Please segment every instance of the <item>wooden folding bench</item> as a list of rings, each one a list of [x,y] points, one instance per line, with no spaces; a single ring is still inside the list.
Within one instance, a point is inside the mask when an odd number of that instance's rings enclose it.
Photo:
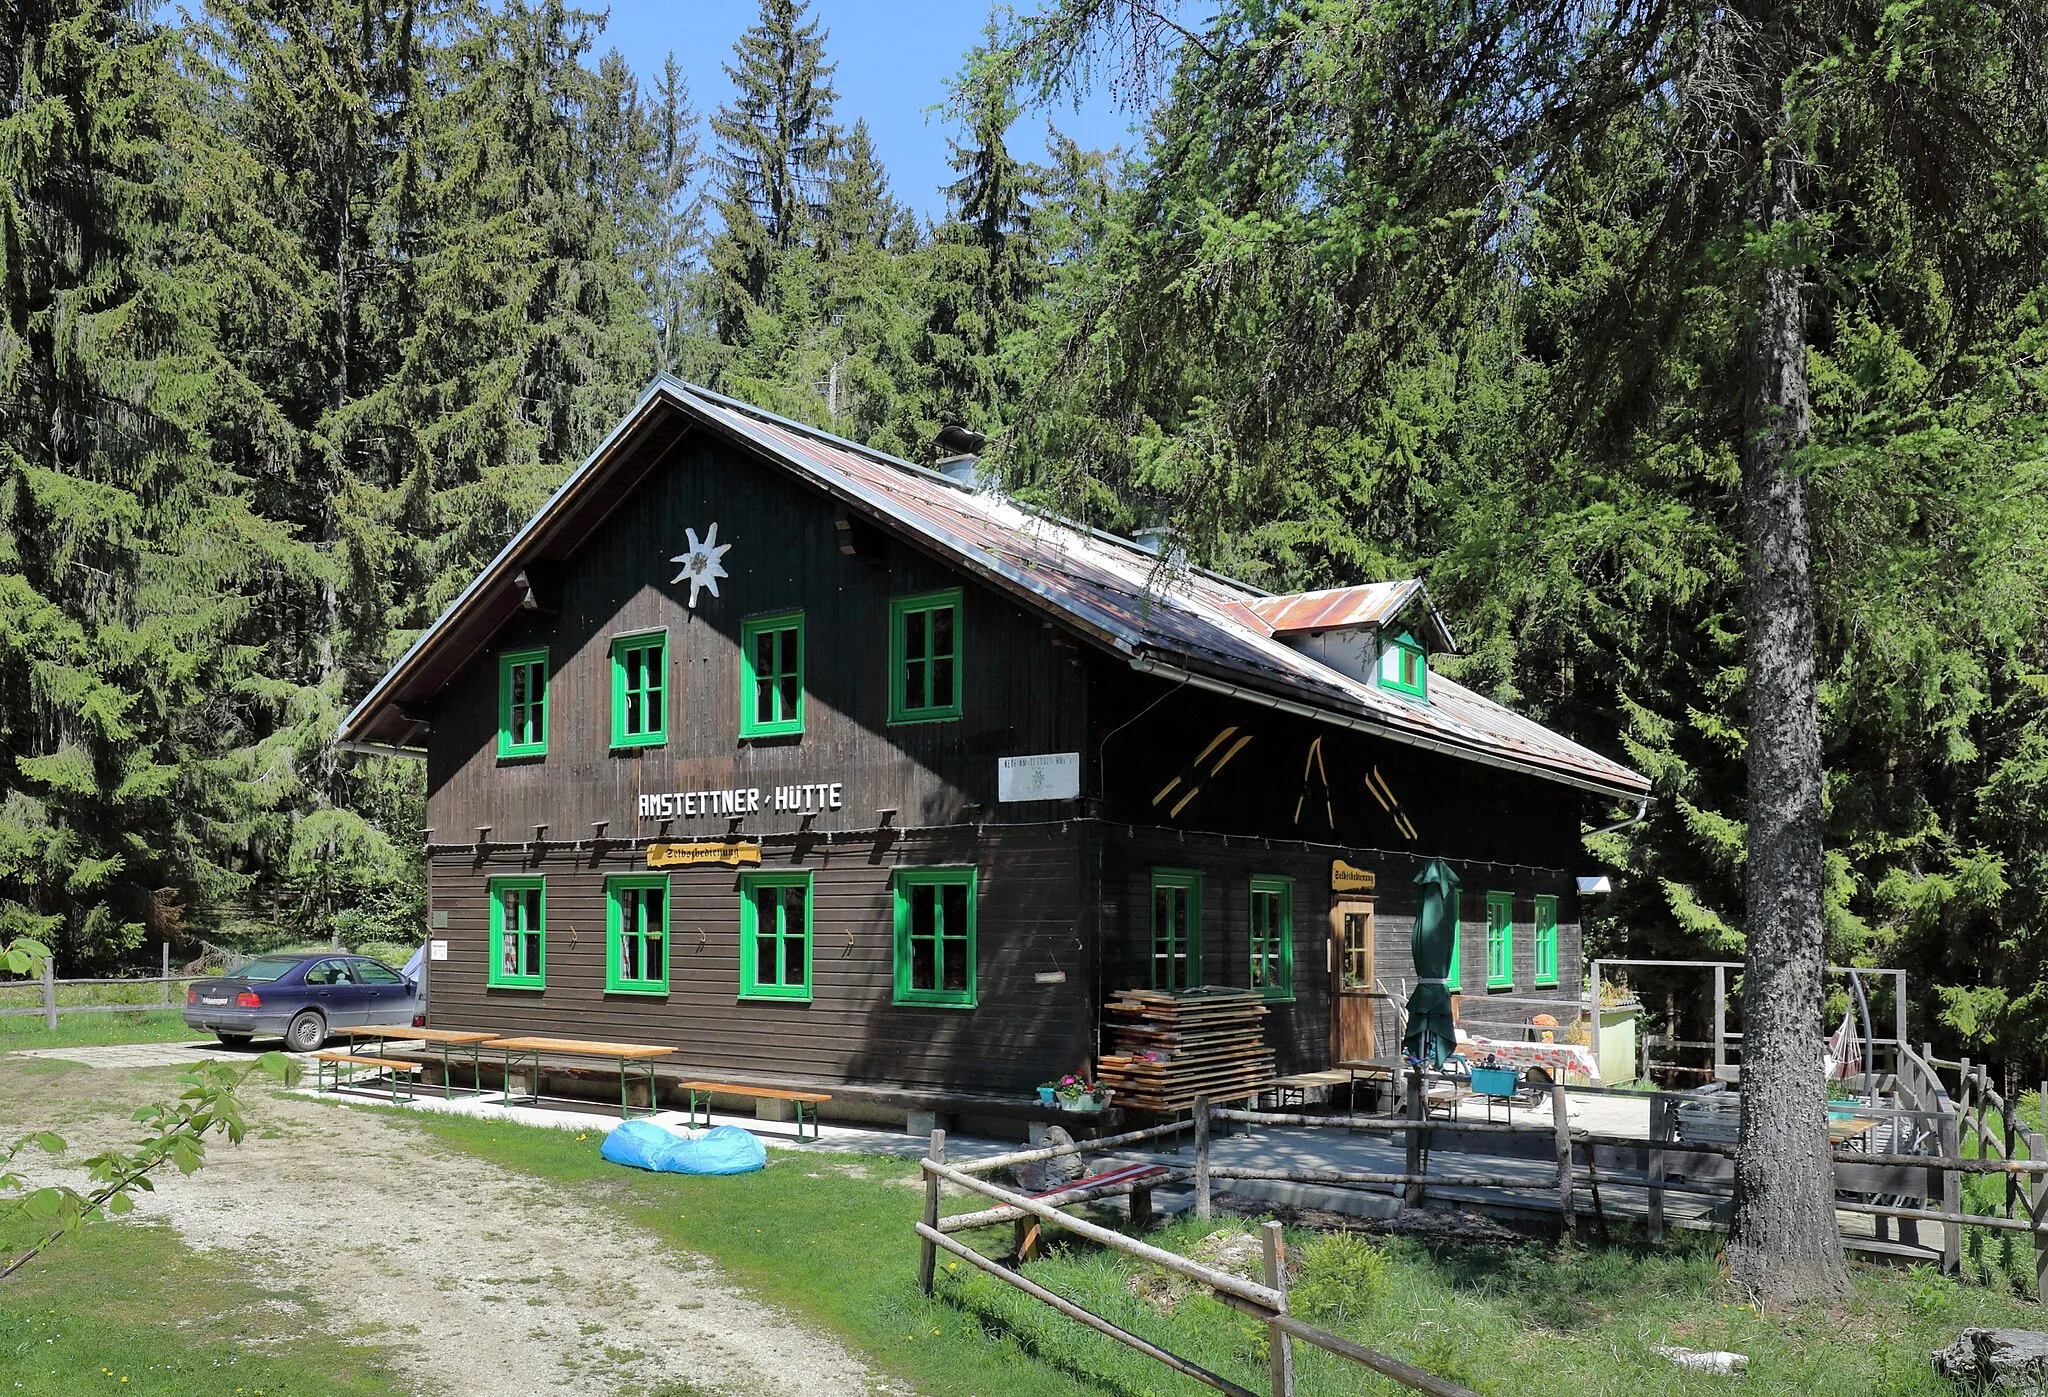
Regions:
[[[344,1086],[355,1087],[354,1069],[359,1066],[377,1069],[386,1074],[392,1102],[414,1100],[414,1078],[421,1068],[418,1063],[340,1051],[323,1051],[312,1054],[316,1062],[316,1089],[323,1092],[338,1091]]]
[[[804,1140],[804,1106],[811,1105],[811,1138],[814,1142],[820,1138],[816,1106],[832,1099],[829,1094],[716,1082],[693,1081],[680,1084],[680,1089],[689,1092],[688,1120],[692,1126],[696,1126],[699,1093],[704,1096],[704,1125],[709,1126],[711,1122],[711,1096],[718,1095],[789,1101],[793,1104],[796,1116],[796,1139]]]
[[[1076,1179],[1053,1189],[1026,1196],[1036,1201],[1058,1198],[1066,1202],[1089,1202],[1109,1191],[1129,1189],[1132,1223],[1143,1226],[1150,1221],[1152,1184],[1167,1181],[1167,1176],[1185,1177],[1189,1171],[1176,1171],[1158,1164],[1133,1164]],[[1015,1221],[1014,1248],[1018,1262],[1030,1261],[1036,1253],[1040,1240],[1041,1218],[1028,1215]]]

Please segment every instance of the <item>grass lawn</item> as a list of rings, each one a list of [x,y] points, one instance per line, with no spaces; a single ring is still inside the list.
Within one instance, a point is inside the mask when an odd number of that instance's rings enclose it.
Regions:
[[[1649,1350],[1660,1343],[1743,1352],[1752,1360],[1742,1391],[1873,1397],[1955,1397],[1932,1373],[1928,1356],[1967,1324],[2040,1326],[2040,1308],[1931,1275],[1859,1267],[1847,1302],[1760,1315],[1738,1306],[1720,1280],[1712,1239],[1692,1238],[1662,1249],[1430,1248],[1398,1239],[1334,1239],[1290,1232],[1302,1270],[1293,1283],[1297,1307],[1325,1326],[1493,1395],[1562,1390],[1590,1397],[1680,1397],[1729,1391],[1730,1380],[1680,1371]],[[917,1244],[909,1225],[921,1205],[912,1162],[770,1150],[770,1168],[753,1175],[712,1179],[640,1173],[601,1162],[595,1136],[463,1119],[413,1117],[433,1136],[506,1167],[569,1183],[679,1246],[706,1255],[764,1298],[838,1333],[876,1365],[936,1394],[1155,1394],[1207,1392],[964,1267],[944,1270],[939,1302],[924,1301],[913,1286]],[[1263,1329],[1206,1298],[1161,1296],[1154,1269],[1079,1246],[1057,1251],[1027,1273],[1107,1317],[1252,1387],[1264,1390]],[[1372,1374],[1319,1353],[1301,1353],[1296,1363],[1304,1395],[1400,1391]],[[1184,1252],[1215,1228],[1249,1226],[1176,1224],[1150,1238]],[[977,1234],[985,1248],[1007,1246],[1007,1228]]]
[[[60,1014],[56,1031],[45,1029],[43,1017],[30,1015],[0,1017],[0,1051],[112,1044],[192,1040],[212,1036],[195,1032],[184,1024],[179,1008],[125,1012]]]
[[[301,1298],[239,1281],[230,1262],[185,1248],[162,1224],[125,1220],[70,1236],[0,1285],[0,1392],[21,1391],[51,1397],[80,1393],[158,1394],[162,1397],[297,1397],[301,1394],[393,1394],[401,1391],[378,1363],[374,1347],[353,1345],[320,1330],[321,1316]],[[0,1252],[15,1239],[0,1237]]]

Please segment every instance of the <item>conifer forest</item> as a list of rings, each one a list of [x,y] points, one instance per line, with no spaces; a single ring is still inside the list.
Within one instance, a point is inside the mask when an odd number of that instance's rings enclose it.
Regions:
[[[1612,873],[1617,891],[1588,923],[1593,954],[1740,959],[1755,929],[1744,567],[1760,355],[1799,380],[1785,447],[1809,534],[1820,753],[1821,920],[1833,962],[1908,969],[1916,1018],[1949,1051],[2048,1069],[2048,5],[1944,0],[1704,7],[1489,0],[1229,0],[1176,21],[1126,0],[1077,0],[992,24],[927,131],[954,171],[936,218],[903,203],[859,115],[836,98],[829,18],[800,0],[764,0],[744,32],[687,36],[729,50],[735,97],[705,110],[673,64],[648,82],[608,48],[602,17],[547,0],[212,0],[183,9],[100,0],[18,0],[0,18],[0,939],[36,937],[75,975],[218,947],[419,937],[422,764],[338,750],[337,721],[663,371],[926,464],[949,424],[986,436],[985,464],[1015,496],[1117,532],[1163,527],[1190,558],[1278,591],[1421,575],[1461,645],[1450,675],[1655,778],[1646,819],[1589,839],[1583,871]],[[1056,129],[1083,84],[1120,93],[1140,132],[1124,150],[1085,150]],[[1755,287],[1790,286],[1799,314],[1759,323]]]

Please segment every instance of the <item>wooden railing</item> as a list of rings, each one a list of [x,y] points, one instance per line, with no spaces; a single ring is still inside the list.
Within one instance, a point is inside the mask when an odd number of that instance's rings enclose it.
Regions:
[[[42,1016],[46,1030],[55,1031],[60,1015],[77,1013],[142,1012],[159,1011],[183,1005],[182,995],[173,996],[173,986],[187,984],[203,976],[170,974],[169,946],[163,946],[162,972],[159,976],[112,979],[75,979],[55,977],[54,957],[45,958],[39,979],[4,982],[0,987],[15,990],[33,989],[39,1002],[28,1006],[0,1007],[0,1017]],[[81,1003],[61,1003],[63,989],[87,993],[143,989],[156,986],[152,999],[144,1001]]]
[[[1353,1361],[1412,1390],[1438,1397],[1478,1397],[1471,1390],[1289,1315],[1282,1225],[1269,1221],[1261,1227],[1263,1278],[1256,1282],[1200,1263],[1062,1211],[1076,1203],[1186,1177],[1187,1170],[1099,1189],[1082,1186],[1035,1198],[997,1184],[985,1176],[1013,1166],[1117,1148],[1196,1129],[1198,1162],[1205,1157],[1209,1109],[1203,1100],[1192,1122],[1178,1122],[1100,1139],[1015,1152],[956,1166],[946,1162],[945,1131],[934,1130],[922,1169],[926,1190],[923,1217],[914,1227],[921,1241],[918,1284],[925,1295],[933,1295],[938,1252],[943,1251],[1003,1284],[1197,1382],[1234,1397],[1260,1397],[1255,1391],[1111,1322],[958,1241],[953,1233],[1029,1217],[1195,1282],[1224,1305],[1262,1321],[1268,1330],[1269,1393],[1274,1397],[1294,1397],[1292,1341],[1298,1340]],[[995,1205],[976,1212],[941,1218],[941,1188],[948,1185],[983,1196]]]

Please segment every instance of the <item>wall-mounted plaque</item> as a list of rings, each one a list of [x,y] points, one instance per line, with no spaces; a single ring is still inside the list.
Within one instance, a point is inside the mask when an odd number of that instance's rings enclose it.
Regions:
[[[698,865],[757,866],[762,862],[761,844],[740,840],[712,840],[702,841],[649,844],[645,861],[650,868],[666,868]]]
[[[1002,757],[998,759],[998,801],[1005,802],[1071,799],[1078,797],[1080,788],[1081,757],[1078,752]]]

